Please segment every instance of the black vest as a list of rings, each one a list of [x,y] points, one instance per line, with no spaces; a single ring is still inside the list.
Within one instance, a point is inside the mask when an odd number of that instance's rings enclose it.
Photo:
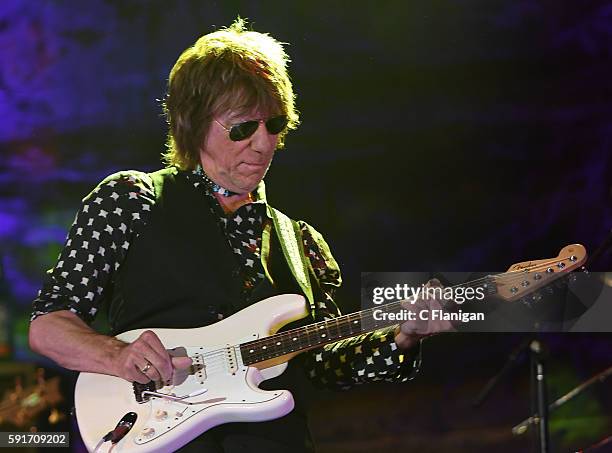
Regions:
[[[209,207],[206,197],[172,167],[152,174],[156,198],[149,220],[130,245],[126,258],[119,268],[118,275],[114,280],[113,298],[109,311],[109,320],[113,334],[139,328],[193,328],[211,324],[238,311],[251,303],[277,294],[302,292],[287,266],[276,234],[272,234],[269,268],[274,280],[274,288],[266,278],[255,288],[249,301],[241,301],[242,282],[238,263],[226,239]]]
[[[241,301],[242,278],[239,271],[239,265],[231,250],[227,241],[208,205],[206,197],[185,178],[178,175],[176,169],[166,169],[152,174],[156,200],[148,221],[130,245],[126,258],[120,267],[114,281],[108,320],[113,334],[139,328],[193,328],[209,325],[240,310],[250,303],[275,295],[287,293],[303,294],[284,258],[277,234],[272,233],[268,268],[273,278],[274,286],[266,279],[255,288],[249,302]],[[254,451],[268,449],[268,442],[280,446],[281,450],[309,451],[310,439],[305,416],[308,402],[312,397],[312,387],[306,378],[301,365],[303,359],[299,356],[290,362],[288,370],[277,378],[262,383],[261,387],[269,389],[288,388],[295,396],[296,408],[291,414],[278,420],[262,423],[235,423],[214,428],[193,442],[224,443],[247,436]],[[291,325],[311,323],[313,319],[307,318]],[[310,270],[310,281],[317,282]]]

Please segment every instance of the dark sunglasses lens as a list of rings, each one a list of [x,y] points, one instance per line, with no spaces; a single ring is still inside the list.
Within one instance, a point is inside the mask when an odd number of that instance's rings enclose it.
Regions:
[[[231,127],[229,136],[232,141],[240,141],[245,139],[252,135],[257,129],[260,124],[256,121],[248,121],[243,123],[238,124]]]
[[[267,129],[269,133],[274,135],[279,133],[284,130],[288,123],[288,118],[285,116],[280,116],[269,119],[265,124]]]

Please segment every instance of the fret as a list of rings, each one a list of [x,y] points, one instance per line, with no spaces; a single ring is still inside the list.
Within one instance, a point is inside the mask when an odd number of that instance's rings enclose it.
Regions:
[[[371,310],[364,310],[363,312],[359,312],[360,322],[361,331],[368,331],[372,329],[374,324],[374,321]]]
[[[349,315],[349,319],[350,333],[352,334],[356,334],[360,332],[361,332],[360,314],[358,312]]]
[[[268,337],[264,339],[264,343],[262,347],[262,351],[264,354],[265,358],[269,358],[276,357],[276,355],[274,349],[274,341],[272,337]]]
[[[343,317],[343,327],[342,331],[343,337],[349,337],[351,336],[353,332],[352,323],[352,315],[348,315],[348,316]]]
[[[291,335],[289,340],[291,345],[291,352],[297,351],[303,348],[304,346],[304,338],[301,336],[302,332],[301,329],[299,332],[295,332]]]
[[[334,337],[336,339],[341,339],[343,335],[342,334],[342,322],[343,318],[339,317],[338,317],[331,319],[334,324],[334,330],[335,328]]]

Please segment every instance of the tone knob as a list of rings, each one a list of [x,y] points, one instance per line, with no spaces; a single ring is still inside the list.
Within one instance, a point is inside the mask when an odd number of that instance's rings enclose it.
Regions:
[[[168,417],[168,412],[164,410],[157,410],[155,414],[155,418],[157,421],[161,421],[167,419]]]
[[[151,438],[155,433],[155,429],[150,427],[145,427],[142,431],[141,433],[143,437],[147,438]]]

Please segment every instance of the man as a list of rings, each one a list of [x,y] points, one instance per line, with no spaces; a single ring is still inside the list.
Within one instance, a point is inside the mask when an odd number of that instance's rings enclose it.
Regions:
[[[169,123],[167,168],[151,174],[134,171],[120,172],[105,179],[84,200],[56,266],[50,270],[34,307],[30,331],[30,347],[67,369],[108,374],[144,384],[152,380],[170,381],[174,369],[189,367],[189,358],[171,358],[158,337],[148,330],[130,345],[88,327],[102,304],[107,304],[111,334],[146,327],[190,328],[209,325],[261,299],[283,293],[305,294],[312,318],[304,324],[338,316],[333,294],[341,282],[339,268],[322,236],[306,222],[294,222],[266,203],[263,179],[277,149],[283,146],[285,135],[299,124],[292,86],[286,71],[287,57],[281,44],[268,35],[245,30],[244,20],[238,19],[231,27],[203,36],[180,56],[170,74],[164,109]],[[272,388],[288,387],[296,395],[296,410],[275,422],[228,424],[212,429],[185,447],[185,451],[308,451],[312,449],[301,400],[304,371],[318,386],[347,387],[361,382],[381,380],[406,381],[418,367],[418,339],[442,327],[431,325],[417,335],[414,325],[404,324],[394,332],[379,331],[340,341],[292,360],[286,374],[265,383]]]

